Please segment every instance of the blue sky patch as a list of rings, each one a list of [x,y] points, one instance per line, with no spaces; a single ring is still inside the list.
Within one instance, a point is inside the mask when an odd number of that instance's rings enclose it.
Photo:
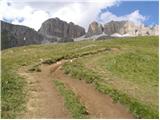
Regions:
[[[106,8],[101,10],[101,13],[105,13],[105,12],[109,11],[117,16],[121,16],[129,14],[134,11],[137,10],[139,10],[140,14],[141,14],[146,17],[149,18],[144,21],[144,24],[149,25],[159,24],[159,2],[157,1],[123,1],[119,3],[117,3],[119,4],[108,8]]]

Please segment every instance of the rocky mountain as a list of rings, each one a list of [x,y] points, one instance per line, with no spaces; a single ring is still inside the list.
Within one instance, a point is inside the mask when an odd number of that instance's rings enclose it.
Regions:
[[[2,44],[1,49],[4,49],[14,47],[27,45],[34,44],[39,44],[57,42],[55,43],[63,42],[67,42],[83,40],[88,40],[93,39],[95,40],[112,38],[119,37],[129,37],[136,36],[155,35],[159,35],[159,27],[158,25],[150,27],[151,26],[144,26],[143,24],[139,25],[134,24],[133,22],[127,21],[112,21],[107,23],[103,25],[95,21],[92,22],[89,26],[87,33],[85,35],[85,29],[82,27],[73,23],[72,22],[68,23],[59,19],[60,18],[51,18],[42,23],[41,27],[38,31],[38,32],[28,27],[19,25],[15,25],[1,21],[1,38]]]
[[[115,33],[118,33],[122,35],[125,34],[132,34],[133,35],[135,31],[134,29],[136,28],[135,24],[131,22],[127,21],[111,21],[111,22],[104,24],[104,33],[108,35],[111,35]]]
[[[151,27],[149,26],[144,26],[143,24],[139,26],[137,34],[142,36],[149,35],[159,35],[159,26],[157,25]]]
[[[83,27],[76,25],[73,23],[72,22],[68,23],[59,19],[60,18],[53,18],[49,19],[43,23],[41,27],[38,31],[41,35],[43,35],[46,41],[57,42],[64,42],[73,41],[73,39],[81,36],[85,34],[85,29]]]
[[[1,27],[2,41],[2,45],[1,49],[5,49],[8,48],[21,46],[33,44],[39,44],[57,42],[68,42],[73,41],[74,38],[79,37],[85,34],[85,29],[73,23],[72,22],[68,23],[57,18],[51,18],[53,19],[49,19],[43,23],[41,27],[38,31],[38,32],[28,27],[19,25],[15,25],[1,21]]]
[[[35,30],[28,27],[19,25],[15,25],[1,21],[1,49],[4,49],[14,47],[27,45],[32,44],[40,44],[43,40],[43,36],[36,32]]]
[[[93,21],[89,26],[87,34],[86,32],[86,37],[89,37],[94,35],[98,35],[103,33],[103,26],[95,21]]]
[[[89,26],[88,31],[86,35],[86,37],[91,37],[97,35],[98,35],[104,38],[108,36],[113,37],[122,37],[139,36],[153,35],[157,35],[159,34],[158,30],[159,32],[159,26],[157,25],[152,27],[146,26],[142,25],[144,24],[138,25],[137,25],[130,21],[112,21],[107,23],[103,26],[100,24],[94,21],[95,22],[92,22]]]

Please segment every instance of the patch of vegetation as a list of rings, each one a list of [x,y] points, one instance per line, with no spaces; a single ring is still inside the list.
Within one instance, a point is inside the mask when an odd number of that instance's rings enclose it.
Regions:
[[[115,89],[114,89],[110,86],[105,83],[104,85],[104,83],[96,82],[95,86],[97,90],[98,90],[103,93],[107,94],[111,96],[115,102],[120,102],[122,104],[126,105],[132,113],[134,116],[134,117],[138,118],[149,119],[158,119],[159,117],[159,112],[150,106],[146,105],[141,102],[140,102],[136,99],[132,97],[130,97],[126,94],[122,93],[122,92]]]
[[[13,71],[6,71],[8,72],[3,71],[5,69],[3,65],[2,67],[2,77],[1,86],[2,84],[1,93],[2,97],[1,98],[1,107],[2,111],[1,113],[1,117],[5,119],[12,118],[16,118],[16,115],[21,113],[24,110],[25,106],[24,107],[25,99],[25,95],[26,97],[25,90],[25,86],[26,82],[20,77],[16,75]]]
[[[107,55],[104,62],[102,63],[105,64],[106,68],[114,74],[119,76],[123,78],[138,82],[149,82],[147,81],[152,80],[154,84],[156,80],[157,82],[158,80],[158,54],[152,53],[152,54],[141,52],[143,51],[138,51],[134,52],[128,52],[118,55],[115,56],[109,59],[108,60]]]
[[[87,114],[85,106],[82,105],[75,94],[69,89],[65,87],[63,83],[57,80],[54,80],[54,83],[57,88],[61,94],[64,98],[64,100],[65,104],[68,109],[72,114],[72,117],[77,119],[86,118],[87,118]]]
[[[108,83],[114,88],[118,90],[122,91],[130,96],[134,97],[148,105],[154,107],[158,110],[159,103],[158,96],[158,88],[159,84],[158,73],[158,43],[158,39],[153,39],[152,37],[150,41],[147,37],[145,42],[143,39],[139,40],[139,45],[137,41],[132,41],[127,47],[125,46],[122,51],[120,51],[117,53],[110,53],[98,55],[95,57],[93,56],[82,60],[80,61],[86,65],[84,66],[91,65],[92,63],[93,67],[91,69],[102,76],[106,81]],[[92,59],[92,61],[88,60]],[[141,42],[140,41],[143,41],[143,43]]]
[[[98,76],[92,71],[87,72],[89,71],[88,70],[83,68],[78,62],[75,62],[71,64],[69,63],[65,63],[63,66],[65,73],[66,74],[70,74],[75,77],[79,79],[80,80],[84,79],[87,83],[91,83],[95,80],[100,80]]]
[[[57,61],[50,59],[46,59],[48,60],[44,60],[42,63],[42,64],[46,64],[50,65],[56,62]]]
[[[38,67],[33,67],[28,70],[32,72],[34,71],[39,72],[41,72],[41,69]]]
[[[25,90],[24,92],[25,84],[25,80],[18,75],[17,72],[18,69],[23,66],[33,66],[37,63],[41,63],[44,62],[40,60],[45,60],[44,64],[51,64],[57,61],[57,60],[66,59],[78,58],[83,56],[84,57],[89,55],[92,54],[92,55],[103,52],[110,51],[110,48],[127,48],[127,51],[132,50],[130,49],[134,47],[136,48],[147,49],[148,52],[153,51],[155,52],[159,49],[153,49],[153,47],[157,47],[158,45],[158,37],[150,37],[146,36],[148,37],[139,37],[123,39],[115,39],[96,41],[84,41],[69,43],[64,43],[53,45],[54,44],[42,45],[32,45],[20,47],[13,48],[2,50],[1,61],[2,59],[2,80],[1,78],[2,88],[1,96],[2,104],[2,115],[1,113],[2,118],[16,118],[18,114],[24,110],[25,102]],[[85,77],[89,79],[89,83],[95,79],[96,75],[93,76],[88,78],[88,75]],[[153,82],[147,82],[149,83],[147,84],[151,83]],[[91,62],[92,60],[89,59]],[[157,87],[159,86],[154,86]]]
[[[41,72],[41,70],[39,66],[41,64],[37,64],[32,66],[28,69],[28,71],[32,72],[36,71],[34,72]]]
[[[25,80],[20,77],[17,73],[17,70],[22,66],[31,66],[30,71],[40,71],[39,66],[38,68],[39,64],[49,64],[53,63],[62,59],[67,59],[77,57],[87,53],[92,52],[93,50],[92,48],[89,48],[81,50],[81,47],[87,46],[90,42],[86,41],[88,42],[67,43],[63,44],[51,45],[33,45],[20,47],[14,48],[6,49],[2,51],[2,83],[2,90],[1,94],[2,106],[2,112],[1,117],[4,118],[16,118],[18,114],[25,110],[25,94],[23,90],[25,86]],[[99,49],[104,46],[101,46],[102,43],[99,43],[100,45],[94,48],[94,51],[98,50]],[[42,61],[42,60],[46,60],[47,61]],[[17,89],[15,90],[12,89]]]
[[[77,62],[69,63],[65,63],[63,67],[66,74],[69,74],[76,78],[80,79],[81,81],[82,79],[84,80],[88,83],[90,83],[94,85],[96,89],[103,93],[111,96],[115,102],[119,102],[127,106],[136,118],[149,118],[151,119],[160,117],[158,111],[154,110],[151,106],[148,106],[140,102],[136,99],[128,96],[128,95],[121,92],[115,89],[114,89],[110,86],[105,83],[102,84],[102,80],[103,81],[94,71],[88,70],[81,65],[81,64],[76,61]]]

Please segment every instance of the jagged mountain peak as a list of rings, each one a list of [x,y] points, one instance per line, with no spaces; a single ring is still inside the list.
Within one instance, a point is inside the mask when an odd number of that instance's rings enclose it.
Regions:
[[[52,37],[54,36],[62,38],[71,39],[78,37],[79,37],[85,34],[85,29],[82,27],[78,25],[76,25],[73,23],[72,22],[68,23],[64,21],[59,19],[60,18],[52,18],[50,19],[49,19],[44,22],[39,30],[39,33],[45,36],[46,40],[48,37],[48,36],[52,36]]]

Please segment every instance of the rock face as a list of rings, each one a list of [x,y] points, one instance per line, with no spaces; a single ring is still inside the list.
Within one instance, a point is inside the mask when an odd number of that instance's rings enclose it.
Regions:
[[[72,22],[68,23],[59,19],[60,18],[51,18],[44,22],[38,32],[42,35],[44,36],[45,40],[57,42],[64,42],[73,41],[73,38],[76,38],[81,36],[85,34],[85,29],[77,25],[76,25],[73,23]]]
[[[118,37],[122,37],[137,36],[155,35],[157,35],[159,34],[159,26],[157,25],[152,27],[146,26],[142,25],[144,24],[138,25],[137,25],[130,21],[112,21],[110,22],[109,22],[105,24],[104,23],[104,27],[100,24],[96,22],[92,22],[89,26],[88,31],[86,35],[86,37],[90,37],[95,36],[95,38],[98,34],[98,36],[102,34],[106,34],[104,36]]]
[[[104,27],[104,33],[108,35],[111,35],[115,33],[118,33],[122,35],[125,34],[135,35],[136,31],[136,27],[137,27],[134,23],[127,21],[112,21],[110,22],[105,24]]]
[[[159,26],[157,25],[151,27],[142,25],[140,25],[137,29],[137,36],[141,36],[152,35],[159,35]]]
[[[73,39],[81,36],[85,34],[85,29],[73,23],[72,22],[68,23],[57,18],[51,18],[53,19],[49,19],[43,23],[41,27],[38,32],[28,27],[19,25],[15,25],[1,21],[1,25],[2,43],[2,47],[0,48],[4,49],[8,48],[21,46],[33,44],[39,44],[55,42],[69,42],[73,41]]]
[[[154,25],[151,29],[151,34],[154,35],[158,36],[159,34],[159,25]],[[152,32],[153,32],[153,33],[152,34]]]
[[[100,24],[94,21],[95,22],[92,22],[89,26],[88,31],[86,35],[86,37],[89,37],[94,35],[98,35],[103,33],[103,26]]]
[[[138,36],[155,35],[159,35],[159,26],[157,25],[151,27],[149,26],[144,26],[143,24],[139,25],[134,24],[133,22],[127,21],[112,21],[108,23],[104,24],[104,26],[94,21],[89,26],[87,33],[85,35],[85,30],[83,27],[76,25],[72,22],[68,23],[59,19],[60,18],[53,18],[46,20],[42,25],[38,32],[28,27],[19,25],[15,25],[11,24],[1,21],[1,45],[1,49],[5,49],[8,48],[21,46],[33,44],[39,44],[55,42],[69,42],[74,41],[94,39],[95,40],[112,38],[117,37],[123,37]]]
[[[40,44],[43,39],[43,36],[36,32],[35,30],[25,26],[15,25],[11,24],[1,21],[1,37],[2,35],[1,42],[1,49],[4,49],[14,47],[22,46],[32,44]]]
[[[154,35],[158,35],[158,26],[151,27],[147,26],[142,25],[144,24],[137,25],[130,21],[112,21],[104,25],[104,31],[106,34],[111,35],[115,33],[117,33],[121,35],[125,35],[126,34],[130,36],[139,36]]]

